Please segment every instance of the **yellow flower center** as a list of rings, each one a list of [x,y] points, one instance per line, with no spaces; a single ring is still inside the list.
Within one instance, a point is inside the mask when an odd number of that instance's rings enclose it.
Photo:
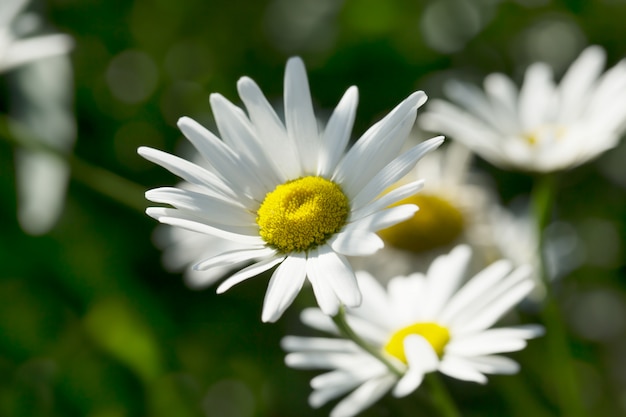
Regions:
[[[567,134],[567,130],[564,126],[556,125],[543,125],[525,134],[523,137],[529,145],[534,146],[541,142],[551,141],[556,140],[560,140]]]
[[[321,177],[313,176],[307,176],[278,185],[272,192],[268,193],[257,212],[256,221],[260,229],[260,235],[268,244],[283,253],[306,251],[324,243],[345,225],[349,211],[349,203],[348,199],[339,186],[333,182]]]
[[[452,243],[459,237],[464,228],[464,219],[462,213],[454,206],[447,201],[435,195],[417,194],[401,201],[394,205],[407,204],[415,204],[420,208],[412,218],[383,230],[379,231],[379,236],[388,244],[394,247],[418,253],[423,252]]]
[[[446,346],[450,339],[450,334],[447,328],[432,322],[423,322],[410,325],[395,332],[384,347],[384,351],[400,360],[407,365],[407,360],[404,348],[404,339],[408,336],[414,334],[419,335],[425,338],[435,351],[439,357],[442,357]]]

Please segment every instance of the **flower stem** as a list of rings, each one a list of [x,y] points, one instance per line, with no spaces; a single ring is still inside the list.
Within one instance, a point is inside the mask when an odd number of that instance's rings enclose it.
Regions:
[[[335,316],[331,316],[333,321],[339,330],[342,336],[352,341],[364,350],[384,364],[393,374],[399,377],[403,374],[394,364],[379,351],[364,340],[359,336],[354,331],[347,322],[344,306],[341,306],[338,312]]]
[[[553,289],[547,269],[545,257],[545,229],[549,222],[554,198],[555,178],[548,174],[536,178],[532,195],[532,201],[538,236],[538,253],[541,267],[539,272],[545,287],[546,295],[545,303],[541,312],[542,317],[547,329],[545,338],[548,349],[549,362],[552,367],[550,374],[555,378],[551,385],[556,389],[558,402],[563,414],[572,417],[582,417],[587,414],[581,401],[581,393],[566,330]]]
[[[439,374],[435,372],[431,372],[425,375],[424,382],[427,387],[429,396],[431,401],[436,407],[439,410],[442,417],[460,417],[461,415],[451,395],[441,379]]]
[[[18,148],[24,148],[34,152],[41,152],[56,158],[69,165],[72,177],[76,181],[113,200],[132,209],[143,212],[145,208],[144,192],[145,188],[112,172],[83,160],[72,154],[66,154],[41,141],[25,126],[21,125],[5,116],[0,116],[0,138]],[[18,135],[12,132],[19,131]]]

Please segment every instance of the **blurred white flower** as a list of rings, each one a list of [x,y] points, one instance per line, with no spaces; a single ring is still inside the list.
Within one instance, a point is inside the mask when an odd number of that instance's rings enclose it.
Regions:
[[[626,59],[602,74],[605,61],[605,52],[599,46],[592,46],[585,49],[568,70],[559,84],[555,85],[551,68],[546,63],[535,63],[527,69],[523,84],[519,90],[509,78],[502,74],[496,73],[489,75],[484,82],[484,91],[465,83],[453,82],[446,85],[446,94],[455,104],[442,100],[433,100],[428,109],[419,119],[421,126],[426,129],[443,133],[462,143],[491,163],[500,167],[536,172],[550,172],[574,167],[584,163],[617,144],[626,127],[626,107],[623,103],[626,92]]]
[[[453,378],[480,383],[487,383],[486,374],[514,374],[520,369],[515,361],[497,354],[521,350],[527,345],[527,340],[543,334],[543,327],[536,325],[514,326],[490,329],[492,325],[529,293],[534,286],[528,266],[514,269],[509,261],[503,260],[494,263],[463,284],[472,250],[462,244],[448,254],[438,257],[430,266],[426,274],[415,273],[407,277],[396,277],[390,281],[386,291],[375,278],[365,272],[357,272],[363,295],[363,303],[360,307],[347,309],[347,321],[354,331],[373,348],[379,350],[394,365],[395,372],[349,339],[286,336],[281,343],[288,352],[285,361],[289,367],[305,369],[331,369],[311,380],[313,391],[309,399],[310,405],[315,408],[350,392],[331,412],[331,417],[348,417],[356,415],[390,391],[397,397],[408,395],[419,387],[426,373],[439,371]],[[302,312],[302,321],[313,328],[337,334],[337,329],[331,319],[316,309],[309,309]]]
[[[23,37],[41,27],[39,17],[30,13],[21,13],[28,0],[2,0],[0,4],[0,72],[11,71],[8,77],[11,92],[10,103],[11,121],[20,123],[17,127],[11,125],[14,137],[39,141],[60,154],[68,154],[74,145],[76,133],[73,111],[73,76],[71,63],[67,54],[73,46],[73,40],[67,35],[58,34]],[[48,232],[62,213],[69,174],[69,167],[62,157],[38,150],[18,148],[16,152],[16,174],[18,198],[18,219],[24,231],[37,235]],[[26,134],[21,127],[29,129]]]
[[[150,148],[142,147],[137,151],[145,158],[160,165],[202,189],[198,191],[169,187],[150,190],[145,195],[152,202],[168,204],[175,208],[149,207],[146,213],[163,223],[235,241],[241,246],[237,249],[201,260],[194,268],[203,270],[255,261],[252,265],[235,273],[217,288],[220,293],[243,281],[276,267],[268,286],[262,313],[262,321],[276,321],[293,301],[308,277],[321,310],[334,316],[341,305],[354,306],[361,304],[361,296],[352,267],[345,256],[370,256],[382,247],[384,242],[374,232],[411,217],[417,208],[413,205],[389,206],[418,191],[422,185],[422,181],[414,181],[379,198],[383,191],[408,173],[422,156],[440,145],[444,138],[434,138],[401,153],[402,147],[414,123],[417,110],[426,100],[424,92],[415,92],[366,132],[353,146],[346,150],[351,134],[358,98],[356,87],[350,87],[331,116],[324,130],[319,129],[314,113],[304,63],[297,57],[288,61],[285,73],[285,123],[281,121],[255,82],[245,76],[238,83],[239,94],[247,109],[248,115],[220,95],[212,94],[211,103],[222,140],[190,118],[182,117],[177,125],[212,167],[210,171],[181,158]]]
[[[71,37],[61,34],[44,35],[25,38],[20,38],[16,33],[13,27],[19,19],[19,15],[29,0],[2,0],[0,3],[0,72],[4,72],[24,64],[47,57],[63,54],[68,52],[73,46],[73,41]]]
[[[492,207],[488,214],[490,236],[486,240],[491,243],[486,247],[487,261],[502,258],[508,259],[515,265],[530,265],[533,270],[532,278],[535,282],[535,288],[529,296],[530,301],[541,302],[546,294],[545,284],[541,276],[541,260],[539,256],[539,235],[535,220],[532,216],[526,202],[521,208],[518,204],[511,210],[498,206]],[[559,221],[549,224],[544,233],[545,242],[543,254],[547,276],[551,281],[561,277],[575,269],[584,261],[584,250],[580,239],[572,226],[567,223]]]
[[[416,204],[419,209],[410,219],[378,232],[386,246],[373,257],[356,258],[352,261],[356,268],[368,271],[384,282],[394,276],[409,274],[416,270],[423,270],[437,256],[448,252],[455,246],[461,243],[467,243],[476,251],[480,251],[490,243],[491,234],[488,214],[495,203],[493,194],[485,178],[479,176],[469,171],[471,155],[467,148],[456,143],[449,143],[447,147],[441,148],[426,155],[414,169],[400,182],[423,178],[425,182],[422,191],[403,200],[399,204]]]

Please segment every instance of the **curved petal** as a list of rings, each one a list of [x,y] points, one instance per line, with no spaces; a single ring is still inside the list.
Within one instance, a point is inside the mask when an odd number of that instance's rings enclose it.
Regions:
[[[256,173],[252,172],[249,166],[242,162],[237,153],[208,130],[192,119],[185,117],[181,117],[177,124],[179,128],[185,136],[218,173],[221,179],[238,195],[244,195],[249,196],[258,201],[262,201],[267,191],[272,191],[266,189],[258,177]]]
[[[384,247],[384,243],[380,237],[375,233],[365,230],[356,229],[337,233],[328,243],[335,252],[348,256],[366,256],[371,255]]]
[[[318,257],[320,270],[320,280],[327,280],[338,298],[342,303],[348,307],[355,307],[361,304],[361,294],[353,271],[349,263],[344,256],[336,253],[327,245],[323,245],[318,248],[319,253]]]
[[[329,120],[321,139],[320,150],[317,175],[328,178],[332,175],[339,161],[344,154],[346,147],[350,139],[358,103],[358,89],[352,85],[346,92],[335,109]]]
[[[262,315],[262,322],[274,322],[280,318],[286,309],[290,306],[302,287],[306,276],[306,258],[305,254],[298,253],[287,256],[274,272],[270,280],[265,296]]]
[[[426,99],[426,95],[422,92],[415,92],[397,106],[384,118],[369,129],[350,149],[339,163],[331,179],[342,186],[345,192],[351,199],[384,167],[398,155],[405,140],[415,120],[417,109]]]
[[[260,274],[272,268],[284,260],[284,256],[271,258],[260,261],[241,270],[234,274],[226,280],[217,288],[216,292],[220,294],[226,291],[235,285]]]
[[[439,136],[423,142],[400,155],[388,164],[373,177],[367,184],[362,187],[351,201],[353,210],[358,209],[375,199],[389,187],[395,183],[407,174],[425,154],[439,147],[444,140],[443,136]]]
[[[194,265],[193,270],[202,271],[217,267],[226,266],[230,266],[232,267],[240,263],[256,259],[260,260],[278,255],[275,249],[268,247],[260,247],[258,248],[234,250],[222,253],[204,260]]]
[[[341,304],[334,291],[326,275],[326,271],[319,263],[319,252],[317,247],[309,252],[306,266],[308,278],[312,286],[315,297],[318,305],[324,314],[331,316],[336,315]]]
[[[362,385],[345,398],[339,402],[331,412],[329,417],[353,417],[377,401],[388,392],[391,387],[396,381],[396,377],[392,375],[386,375],[380,378],[368,380]]]
[[[294,179],[300,176],[302,171],[300,165],[296,145],[287,135],[286,129],[256,83],[251,79],[247,77],[242,77],[239,81],[237,85],[240,96],[245,105],[255,130],[257,136],[261,142],[263,147],[268,155],[272,155],[280,164],[279,168],[285,180],[290,179]]]

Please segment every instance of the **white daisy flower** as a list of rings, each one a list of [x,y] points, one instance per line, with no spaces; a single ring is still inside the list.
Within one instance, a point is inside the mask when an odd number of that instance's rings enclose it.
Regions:
[[[73,47],[73,41],[68,35],[59,34],[45,35],[21,39],[16,35],[12,27],[14,23],[18,20],[18,16],[29,0],[2,0],[0,3],[0,72],[4,72],[26,63],[48,57],[66,53]]]
[[[503,260],[493,263],[461,286],[472,253],[468,246],[460,245],[449,254],[438,257],[431,265],[426,274],[416,273],[406,277],[396,277],[390,281],[386,292],[379,282],[366,272],[358,272],[357,276],[363,293],[363,304],[358,308],[347,309],[347,322],[354,331],[386,360],[392,369],[350,340],[331,338],[319,338],[288,336],[283,339],[282,346],[287,351],[286,364],[291,367],[305,369],[331,369],[311,380],[313,391],[309,399],[310,405],[315,408],[350,392],[331,412],[332,417],[347,417],[356,415],[390,391],[397,397],[408,395],[419,387],[426,373],[439,371],[453,378],[486,384],[486,374],[514,374],[520,369],[516,361],[497,354],[521,350],[527,345],[527,340],[542,335],[543,327],[535,325],[513,326],[491,329],[493,324],[532,290],[533,282],[529,277],[530,269],[525,267],[514,269],[510,262]],[[317,309],[304,310],[301,317],[304,323],[316,329],[336,333],[337,329],[332,320]]]
[[[446,84],[446,93],[455,104],[440,100],[433,101],[425,114],[420,117],[420,125],[427,129],[444,133],[461,142],[490,162],[497,166],[535,172],[550,172],[574,167],[584,163],[616,145],[626,127],[626,108],[623,104],[623,98],[626,94],[626,59],[620,62],[602,75],[606,53],[598,46],[587,47],[571,66],[557,86],[554,82],[551,68],[546,63],[536,63],[527,68],[523,85],[519,91],[512,81],[503,74],[491,74],[484,81],[484,92],[473,86],[458,82]]]
[[[425,180],[424,188],[420,192],[405,199],[396,204],[416,204],[420,210],[409,219],[378,232],[386,246],[374,257],[366,257],[353,260],[353,264],[356,268],[368,271],[384,282],[397,275],[406,275],[416,270],[422,270],[437,256],[448,252],[455,246],[462,243],[467,243],[474,249],[483,250],[490,236],[488,214],[495,201],[493,194],[484,178],[469,171],[471,155],[467,148],[457,143],[451,143],[445,148],[441,148],[425,156],[420,162],[398,185],[420,178]]]
[[[314,114],[304,64],[299,58],[288,60],[285,76],[285,124],[281,121],[258,87],[250,78],[244,77],[238,83],[239,94],[247,110],[247,114],[218,94],[211,95],[211,104],[222,140],[186,116],[177,125],[212,167],[213,172],[178,157],[150,148],[139,148],[139,154],[203,189],[199,192],[176,188],[160,188],[148,191],[145,196],[153,202],[169,204],[175,208],[153,207],[147,209],[148,214],[163,223],[232,240],[242,247],[201,261],[194,267],[200,270],[255,261],[252,265],[235,273],[217,288],[220,293],[245,280],[277,266],[270,280],[263,307],[262,321],[276,321],[293,301],[308,277],[320,308],[328,315],[336,314],[340,305],[358,306],[362,299],[352,268],[346,257],[371,255],[384,245],[375,232],[410,217],[418,209],[413,204],[387,208],[419,190],[423,182],[414,181],[379,198],[384,190],[408,173],[424,154],[440,145],[444,138],[438,137],[400,153],[402,146],[414,123],[417,110],[427,99],[422,91],[412,94],[383,119],[372,127],[347,151],[358,99],[356,87],[349,88],[333,113],[324,130],[320,131]]]

